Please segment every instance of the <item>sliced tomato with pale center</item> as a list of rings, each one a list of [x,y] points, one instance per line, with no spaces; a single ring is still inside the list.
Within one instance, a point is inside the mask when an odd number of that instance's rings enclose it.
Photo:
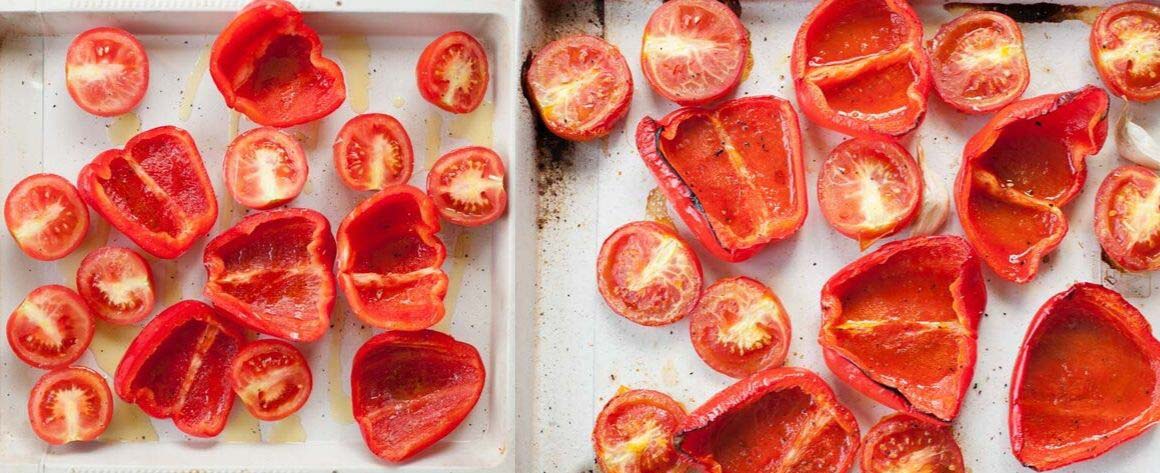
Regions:
[[[603,243],[597,259],[597,283],[599,292],[613,311],[635,323],[648,326],[664,325],[678,321],[692,311],[697,302],[703,283],[700,262],[687,243],[670,227],[649,221],[640,221],[627,224],[614,231]]]
[[[9,193],[5,200],[4,215],[6,226],[19,248],[28,256],[41,261],[51,261],[65,257],[81,245],[87,233],[90,222],[88,210],[75,187],[63,177],[53,174],[34,174],[20,181]]]
[[[686,414],[685,409],[668,395],[652,390],[637,389],[624,391],[613,397],[604,407],[597,418],[592,435],[592,439],[597,461],[603,473],[676,473],[686,471],[687,467],[674,448],[673,437]]]
[[[308,177],[308,166],[304,150],[297,140],[276,128],[262,127],[247,131],[234,139],[227,148],[225,159],[225,179],[227,188],[234,199],[240,204],[252,209],[262,210],[276,207],[296,198],[304,187]]]
[[[77,36],[70,45],[66,54],[65,73],[66,85],[71,98],[85,111],[98,116],[107,117],[121,115],[137,107],[146,93],[149,80],[149,62],[145,49],[132,34],[119,28],[107,27],[97,27],[86,31]]]
[[[112,395],[105,379],[95,371],[84,367],[68,367],[54,370],[43,375],[33,387],[28,400],[28,416],[34,432],[39,438],[52,445],[62,445],[70,442],[95,440],[107,429],[111,422],[113,408]]]
[[[1115,95],[1139,102],[1150,102],[1160,97],[1160,6],[1153,3],[1133,1],[1114,5],[1103,11],[1092,26],[1089,40],[1092,60],[1103,81]]]
[[[230,374],[233,388],[248,410],[254,417],[266,421],[275,421],[280,420],[298,411],[308,401],[312,388],[312,374],[306,360],[298,349],[286,342],[280,340],[262,339],[247,344],[240,350],[231,363]]]
[[[920,166],[901,145],[890,139],[869,139],[857,138],[842,142],[829,155],[823,163],[818,179],[818,198],[823,214],[830,225],[842,234],[858,241],[864,250],[879,239],[897,233],[916,217],[922,198],[923,184]]]
[[[156,297],[152,272],[147,262],[140,255],[126,248],[105,246],[97,249],[83,259],[76,274],[76,284],[79,294],[91,310],[104,321],[116,324],[130,324],[138,322],[147,317],[153,309]]]
[[[697,353],[710,367],[726,375],[740,378],[762,369],[781,366],[785,362],[791,337],[790,323],[785,310],[777,296],[767,287],[759,282],[746,277],[734,277],[720,280],[705,289],[691,315],[690,328],[690,337]]]
[[[9,316],[6,327],[6,333],[9,344],[18,358],[33,367],[44,369],[52,369],[67,366],[81,357],[93,338],[95,327],[93,317],[81,297],[71,289],[58,285],[46,285],[33,290]]]
[[[860,463],[861,473],[900,473],[905,472],[938,473],[964,473],[968,471],[965,466],[961,450],[949,426],[938,425],[906,414],[894,414],[883,418],[871,428],[863,439],[863,447]]]
[[[489,69],[487,55],[482,45],[474,36],[461,31],[455,31],[444,34],[433,41],[421,52],[416,68],[418,89],[425,100],[445,110],[454,113],[468,113],[474,111],[482,102],[487,92],[489,79]]]
[[[929,44],[928,50],[932,65],[934,87],[943,100],[958,110],[967,113],[986,113],[1007,105],[1022,95],[1029,83],[1030,73],[1021,30],[1012,18],[998,12],[975,10],[967,13],[941,26]]]
[[[1160,176],[1148,168],[1133,165],[1118,168],[1107,176],[1097,192],[1095,214],[1095,231],[1105,255],[1117,266],[1127,271],[1152,271],[1160,269],[1160,202]]]
[[[641,50],[641,67],[648,82],[657,93],[680,105],[702,105],[721,99],[736,89],[740,82],[750,53],[749,34],[736,14],[722,3],[715,0],[672,0],[663,3],[654,11],[645,27]]]
[[[625,58],[615,46],[600,38],[587,35],[575,35],[553,41],[536,53],[525,74],[525,86],[545,125],[553,133],[568,140],[583,141],[608,135],[616,124],[626,115],[633,94],[633,80]]]
[[[483,147],[473,146],[454,150],[444,155],[434,163],[427,177],[427,193],[443,218],[458,225],[467,226],[480,226],[493,222],[503,214],[507,205],[507,195],[504,184],[505,170],[502,160],[494,151]]]
[[[357,116],[348,121],[339,132],[333,145],[333,154],[335,166],[342,181],[349,187],[355,190],[380,190],[392,185],[405,184],[411,177],[414,166],[414,157],[412,143],[402,124],[392,116],[379,113],[371,113]]]

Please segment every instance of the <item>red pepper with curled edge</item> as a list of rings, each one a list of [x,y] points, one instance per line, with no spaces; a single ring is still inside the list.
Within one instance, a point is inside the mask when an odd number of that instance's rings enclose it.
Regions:
[[[339,284],[353,312],[366,324],[389,330],[421,330],[433,325],[444,317],[443,299],[447,292],[448,277],[441,268],[446,256],[446,248],[436,234],[440,228],[437,210],[423,190],[407,185],[393,185],[377,193],[354,208],[341,223],[337,233],[337,268]]]
[[[305,23],[302,13],[286,0],[255,0],[241,10],[217,38],[212,46],[209,69],[214,82],[224,98],[227,106],[239,111],[256,123],[267,126],[286,127],[312,121],[328,115],[340,106],[346,95],[344,79],[338,64],[322,55],[323,46],[317,33]]]
[[[1049,299],[1032,319],[1017,357],[1010,388],[1009,417],[1010,438],[1015,456],[1026,466],[1042,471],[1054,469],[1099,456],[1148,430],[1160,420],[1160,344],[1144,316],[1115,291],[1093,283],[1079,283]]]
[[[251,214],[229,230],[210,241],[205,250],[204,262],[208,275],[205,290],[206,297],[233,319],[246,327],[264,334],[296,341],[316,341],[328,330],[336,292],[333,272],[335,244],[327,218],[315,210],[292,208]]]
[[[807,204],[800,132],[796,114],[788,101],[772,96],[731,99],[712,109],[689,107],[674,111],[658,121],[646,116],[641,120],[636,133],[637,146],[643,160],[682,219],[711,254],[725,261],[736,262],[748,259],[770,242],[787,237],[801,228],[807,213]]]
[[[189,249],[196,240],[209,232],[217,218],[218,208],[213,187],[192,136],[184,130],[170,125],[142,132],[130,139],[123,149],[114,149],[103,152],[81,170],[78,179],[78,189],[82,198],[114,227],[146,251],[159,258],[176,258]]]
[[[986,303],[986,291],[978,261],[968,244],[958,236],[932,236],[914,238],[890,243],[844,267],[828,280],[821,292],[822,323],[819,338],[827,366],[843,381],[855,389],[889,407],[935,422],[950,422],[957,414],[972,378],[976,361],[977,327]]]
[[[147,414],[156,418],[171,418],[178,429],[195,437],[212,437],[218,435],[225,427],[234,399],[229,373],[231,361],[245,341],[245,335],[239,328],[225,320],[209,306],[198,301],[186,300],[167,308],[150,321],[128,346],[115,374],[115,392],[126,402],[136,404]]]
[[[1058,247],[1068,230],[1068,223],[1062,210],[1081,190],[1086,178],[1085,158],[1098,152],[1106,139],[1108,98],[1103,90],[1090,85],[1074,91],[1040,96],[1015,102],[1000,110],[965,146],[962,165],[957,176],[955,194],[956,211],[968,240],[982,259],[1002,278],[1019,283],[1027,282],[1035,277],[1043,257]]]

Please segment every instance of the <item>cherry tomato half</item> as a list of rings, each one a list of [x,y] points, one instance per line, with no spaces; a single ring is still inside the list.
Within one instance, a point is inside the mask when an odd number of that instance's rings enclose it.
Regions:
[[[224,165],[226,185],[231,195],[240,204],[252,209],[262,210],[273,208],[296,198],[304,188],[308,175],[308,166],[302,146],[291,136],[275,128],[263,127],[250,130],[236,137],[227,148]]]
[[[155,302],[154,280],[148,263],[134,251],[119,247],[101,247],[88,254],[79,266],[76,277],[76,286],[81,297],[94,314],[104,320],[116,324],[131,324],[141,321],[151,313]]]
[[[686,415],[684,408],[669,396],[658,391],[638,389],[623,392],[612,398],[601,411],[596,421],[592,435],[592,439],[598,462],[603,473],[665,473],[685,471],[686,465],[680,458],[673,445],[673,437]]]
[[[464,226],[481,226],[492,222],[499,218],[506,210],[507,196],[504,185],[505,171],[501,158],[493,151],[485,147],[472,146],[451,151],[436,161],[427,177],[427,192],[442,217],[452,223]]]
[[[371,113],[357,116],[348,121],[340,130],[333,145],[333,154],[336,168],[341,179],[350,188],[356,190],[380,190],[393,185],[406,183],[412,175],[414,164],[413,149],[411,141],[402,124],[392,116],[379,113]]]
[[[8,231],[25,254],[37,260],[50,261],[65,257],[80,246],[89,228],[89,214],[75,186],[62,177],[54,174],[35,174],[20,181],[10,192],[5,200],[4,217]]]
[[[1097,193],[1095,211],[1095,233],[1105,254],[1117,266],[1128,271],[1152,271],[1160,269],[1160,223],[1156,219],[1160,201],[1160,178],[1155,171],[1141,166],[1132,165],[1118,168],[1106,176]]]
[[[680,105],[698,105],[710,103],[726,96],[738,86],[747,64],[750,46],[748,33],[735,13],[717,0],[673,0],[664,3],[654,11],[646,25],[642,40],[641,59],[642,70],[648,82],[657,93]]]
[[[690,336],[696,352],[710,367],[729,376],[740,378],[762,369],[781,366],[785,362],[791,337],[790,323],[785,310],[777,296],[767,287],[759,282],[746,277],[735,277],[719,280],[705,290],[691,315]]]
[[[244,346],[233,359],[230,373],[234,390],[252,415],[260,420],[271,421],[280,420],[298,411],[308,401],[312,388],[312,375],[306,360],[298,349],[284,341],[273,339],[262,339],[250,343]]]
[[[8,318],[6,332],[9,344],[17,357],[33,367],[44,369],[60,368],[76,361],[88,347],[94,334],[94,321],[83,300],[71,289],[58,285],[46,285],[33,290]]]
[[[1014,20],[1002,13],[986,11],[971,11],[941,26],[927,47],[932,64],[933,85],[943,100],[958,110],[967,113],[983,113],[996,110],[1012,102],[1022,95],[1029,83],[1030,73],[1021,30]]]
[[[74,39],[66,53],[65,73],[68,92],[78,106],[87,112],[98,116],[109,117],[123,114],[137,107],[147,90],[149,79],[149,61],[144,48],[133,35],[126,31],[111,27],[99,27],[83,32]]]
[[[606,136],[626,114],[632,98],[633,83],[631,73],[623,56],[615,46],[597,37],[586,35],[574,35],[551,42],[535,54],[526,73],[526,86],[544,124],[554,134],[568,140],[583,141]]]
[[[956,442],[949,426],[940,425],[905,414],[895,414],[883,418],[871,428],[864,438],[860,463],[861,473],[928,472],[926,473],[962,473],[968,471],[965,467],[960,447]]]
[[[427,101],[447,111],[454,113],[468,113],[474,111],[482,102],[487,91],[489,78],[488,59],[484,49],[477,39],[465,32],[456,31],[447,33],[437,38],[424,49],[420,56],[416,69],[418,86],[421,94]]]
[[[1147,102],[1160,98],[1160,5],[1142,2],[1127,2],[1110,7],[1101,13],[1092,27],[1090,41],[1092,59],[1103,81],[1114,94],[1134,101]]]
[[[703,283],[701,264],[689,245],[670,227],[646,220],[627,224],[614,231],[603,243],[597,261],[597,282],[599,291],[605,301],[614,312],[640,325],[653,326],[673,323],[686,316],[696,305]]]
[[[921,203],[922,187],[921,171],[917,163],[902,146],[892,140],[855,138],[839,144],[824,161],[818,179],[818,200],[824,216],[833,228],[844,235],[858,240],[863,250],[878,239],[898,232],[913,220]]]
[[[42,376],[33,387],[28,402],[28,416],[35,434],[50,445],[61,445],[75,441],[91,441],[97,439],[111,423],[112,411],[112,395],[106,380],[95,371],[84,367],[68,367],[54,370]]]

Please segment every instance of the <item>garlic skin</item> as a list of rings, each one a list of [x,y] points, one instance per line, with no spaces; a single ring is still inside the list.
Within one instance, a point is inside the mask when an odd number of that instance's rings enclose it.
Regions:
[[[920,144],[916,144],[916,154],[923,177],[923,196],[919,214],[912,224],[910,235],[912,237],[933,235],[939,232],[945,224],[949,215],[950,197],[946,188],[929,169],[926,162],[924,150]]]
[[[1155,170],[1160,170],[1160,146],[1144,128],[1132,121],[1132,112],[1130,106],[1131,102],[1125,101],[1115,127],[1115,139],[1117,152],[1123,158],[1136,164]]]

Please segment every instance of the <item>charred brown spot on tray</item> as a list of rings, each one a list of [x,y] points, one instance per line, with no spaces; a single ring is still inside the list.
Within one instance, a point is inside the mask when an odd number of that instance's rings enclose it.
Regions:
[[[573,143],[557,136],[547,129],[531,96],[530,89],[526,81],[527,73],[534,55],[528,50],[521,68],[521,78],[522,92],[531,113],[535,127],[537,182],[537,187],[541,203],[538,207],[537,228],[542,230],[547,224],[559,221],[568,175],[567,171],[573,164],[571,158]]]
[[[742,12],[742,6],[740,0],[718,0],[719,2],[724,4],[730,8],[739,18]],[[603,1],[599,1],[599,3],[603,4]],[[670,0],[664,0],[666,3]]]
[[[960,14],[975,10],[992,11],[1004,14],[1021,23],[1058,23],[1068,20],[1077,20],[1091,25],[1104,8],[1097,6],[1069,5],[1042,2],[1025,4],[1009,3],[983,3],[949,2],[943,5],[944,10],[953,14]]]

